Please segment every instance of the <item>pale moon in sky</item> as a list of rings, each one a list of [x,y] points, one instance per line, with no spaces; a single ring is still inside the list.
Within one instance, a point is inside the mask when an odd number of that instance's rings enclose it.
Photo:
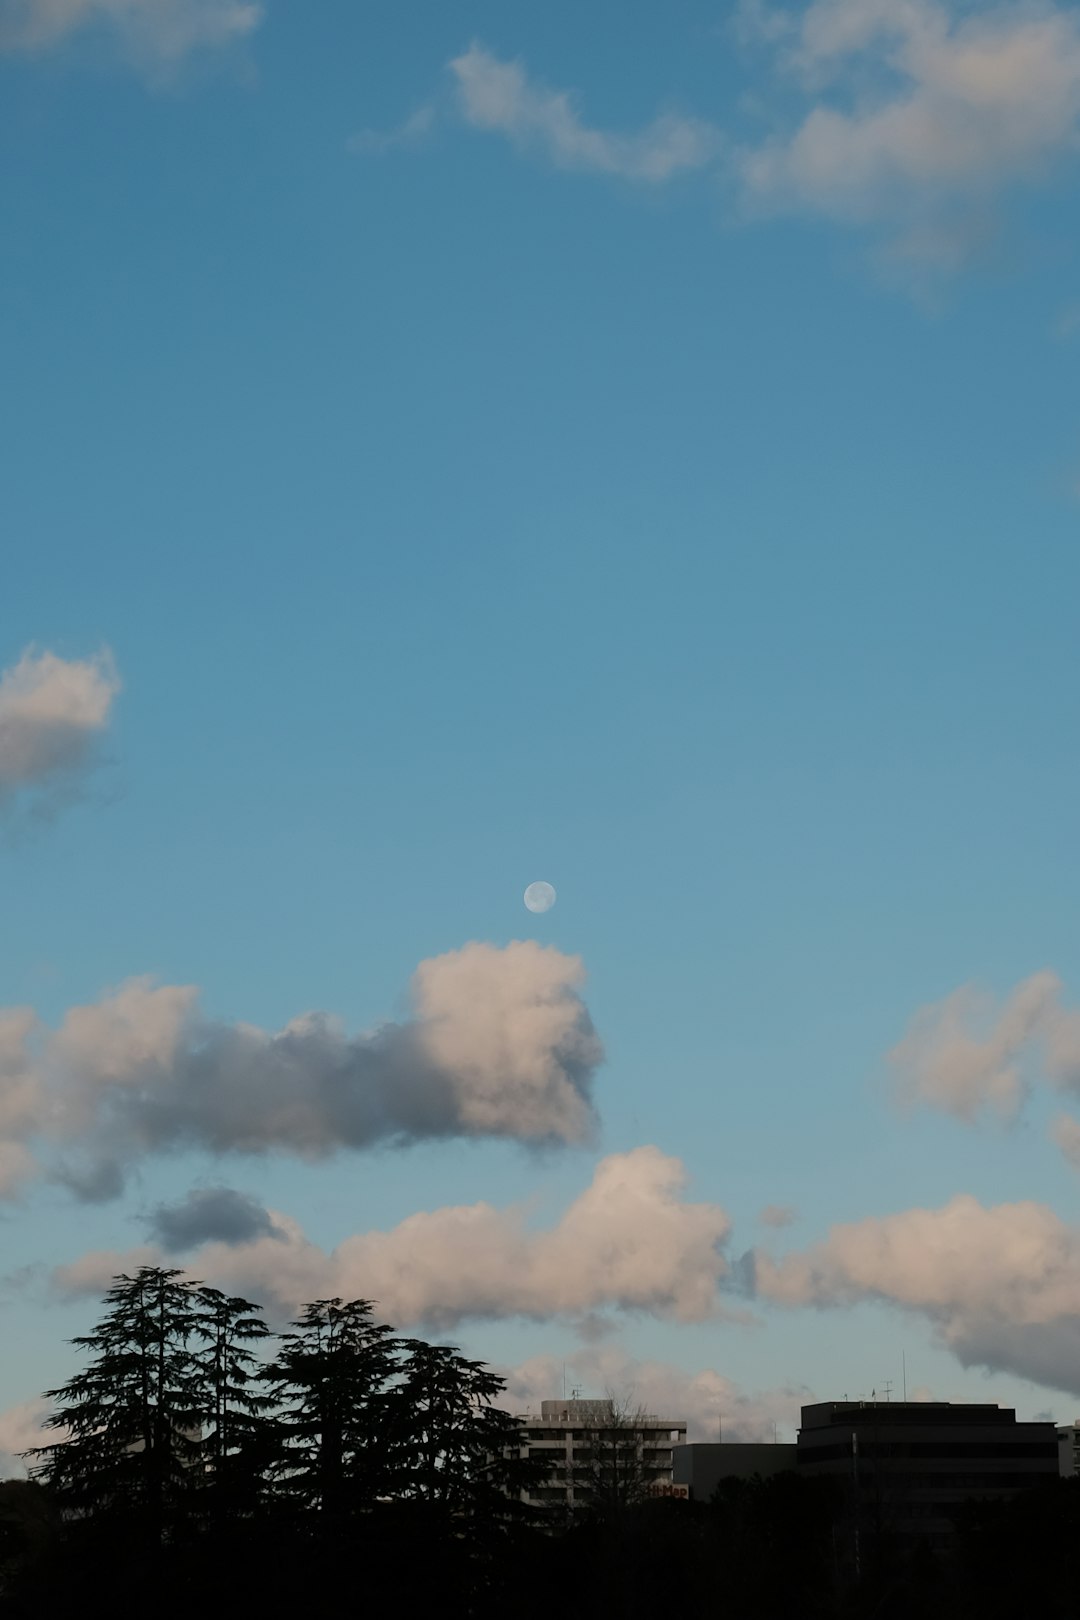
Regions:
[[[556,891],[552,885],[544,881],[537,881],[530,884],[524,892],[524,903],[531,912],[542,913],[551,909],[556,900]]]

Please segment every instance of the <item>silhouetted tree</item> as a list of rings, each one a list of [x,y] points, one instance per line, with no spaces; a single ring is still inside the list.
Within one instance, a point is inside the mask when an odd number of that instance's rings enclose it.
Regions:
[[[521,1569],[540,1553],[533,1545],[535,1509],[521,1499],[523,1490],[535,1490],[546,1476],[546,1465],[523,1454],[521,1422],[496,1404],[505,1382],[484,1365],[462,1357],[455,1348],[412,1339],[405,1341],[397,1380],[390,1394],[387,1435],[391,1455],[393,1504],[385,1514],[387,1544],[407,1583],[401,1595],[404,1606],[418,1612],[436,1604],[445,1614],[449,1594],[457,1606],[452,1612],[473,1616],[522,1611]],[[423,1547],[423,1558],[410,1557],[410,1549]]]
[[[457,1515],[482,1515],[489,1520],[521,1518],[521,1493],[544,1482],[546,1465],[523,1453],[522,1423],[495,1403],[506,1384],[483,1363],[467,1360],[452,1346],[434,1346],[416,1339],[405,1341],[400,1380],[392,1395],[394,1418],[390,1434],[394,1455],[394,1488],[399,1497],[443,1505]]]
[[[107,1313],[94,1331],[71,1342],[91,1354],[90,1365],[63,1386],[45,1393],[56,1404],[44,1427],[60,1432],[61,1439],[30,1452],[33,1476],[51,1489],[62,1509],[84,1516],[111,1514],[123,1517],[125,1524],[159,1539],[192,1489],[200,1452],[200,1430],[205,1405],[201,1371],[192,1344],[200,1322],[192,1287],[177,1269],[142,1267],[134,1277],[120,1274],[106,1296]]]
[[[230,1296],[206,1285],[196,1289],[196,1331],[204,1343],[197,1355],[204,1411],[201,1458],[205,1475],[204,1484],[213,1520],[254,1514],[264,1495],[266,1476],[280,1452],[281,1427],[271,1413],[275,1398],[267,1393],[262,1364],[252,1347],[272,1336],[256,1305],[243,1298]]]
[[[991,1620],[1033,1613],[1063,1620],[1077,1612],[1066,1550],[1080,1526],[1080,1486],[1049,1487],[1011,1503],[979,1504],[961,1513],[954,1547],[912,1550],[855,1578],[836,1554],[843,1507],[830,1482],[787,1475],[724,1482],[712,1504],[656,1499],[638,1412],[618,1408],[593,1422],[594,1444],[579,1446],[577,1488],[593,1508],[568,1526],[539,1519],[527,1501],[543,1485],[548,1465],[529,1458],[520,1421],[503,1409],[504,1381],[453,1347],[397,1339],[365,1300],[324,1299],[305,1305],[265,1366],[268,1330],[252,1303],[184,1279],[179,1271],[151,1267],[114,1279],[100,1326],[76,1342],[89,1365],[52,1395],[54,1441],[30,1453],[37,1481],[0,1485],[0,1620],[84,1612],[88,1594],[116,1595],[116,1579],[160,1620],[256,1613],[263,1620],[296,1615],[316,1591],[326,1613],[352,1613],[365,1594],[357,1572],[378,1562],[392,1572],[394,1605],[404,1613],[437,1612],[445,1620],[546,1619],[555,1600],[563,1616],[644,1620],[665,1605],[693,1615],[726,1610],[744,1620],[945,1620]]]
[[[284,1443],[280,1466],[280,1488],[290,1499],[330,1521],[370,1506],[384,1488],[388,1472],[388,1455],[384,1431],[388,1381],[394,1369],[395,1342],[390,1328],[374,1321],[371,1301],[333,1298],[305,1304],[290,1333],[283,1334],[277,1357],[261,1376],[274,1392]]]

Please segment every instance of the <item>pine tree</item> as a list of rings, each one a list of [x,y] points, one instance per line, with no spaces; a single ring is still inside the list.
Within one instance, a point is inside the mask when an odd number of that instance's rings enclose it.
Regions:
[[[81,1516],[117,1515],[158,1541],[191,1495],[200,1452],[199,1432],[204,1415],[200,1369],[191,1343],[199,1328],[192,1286],[176,1268],[142,1267],[135,1276],[119,1275],[106,1295],[107,1313],[92,1333],[71,1341],[91,1355],[90,1365],[63,1386],[45,1393],[56,1405],[45,1425],[63,1437],[26,1455],[37,1460],[32,1475],[50,1487],[62,1507]]]
[[[523,1492],[535,1492],[547,1474],[546,1464],[530,1458],[523,1444],[520,1422],[496,1404],[505,1382],[483,1364],[465,1358],[453,1347],[406,1341],[400,1375],[391,1397],[388,1431],[396,1506],[388,1524],[387,1544],[406,1574],[405,1606],[417,1611],[452,1601],[461,1614],[502,1614],[521,1605],[520,1570],[542,1554],[529,1538],[538,1513],[522,1499]],[[408,1548],[423,1545],[423,1562],[409,1563]]]
[[[206,1416],[201,1451],[206,1487],[213,1519],[253,1515],[262,1501],[266,1477],[279,1448],[279,1426],[269,1413],[275,1402],[267,1392],[258,1356],[251,1347],[270,1337],[270,1330],[252,1302],[204,1285],[197,1289],[198,1333],[204,1342],[198,1360]]]
[[[285,1443],[281,1480],[282,1491],[294,1500],[311,1507],[326,1525],[371,1506],[384,1486],[387,1469],[384,1416],[388,1381],[395,1367],[395,1343],[390,1327],[374,1322],[372,1301],[334,1298],[307,1303],[293,1326],[295,1331],[282,1335],[278,1357],[263,1375],[275,1391]]]
[[[420,1340],[405,1341],[400,1381],[392,1395],[394,1419],[390,1427],[397,1494],[405,1498],[439,1505],[459,1519],[479,1519],[488,1524],[525,1517],[520,1496],[544,1482],[545,1466],[526,1453],[520,1421],[495,1403],[505,1388],[505,1381],[480,1362],[465,1359],[454,1346],[434,1346]]]

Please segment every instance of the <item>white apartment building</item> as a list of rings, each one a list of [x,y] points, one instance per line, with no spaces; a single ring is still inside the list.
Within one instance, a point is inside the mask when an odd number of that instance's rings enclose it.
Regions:
[[[520,1414],[527,1452],[548,1462],[551,1470],[545,1484],[537,1488],[528,1500],[549,1507],[565,1507],[567,1514],[599,1504],[603,1500],[628,1504],[648,1496],[688,1494],[685,1487],[673,1485],[673,1447],[686,1443],[687,1421],[620,1409],[612,1400],[542,1400],[540,1414]]]

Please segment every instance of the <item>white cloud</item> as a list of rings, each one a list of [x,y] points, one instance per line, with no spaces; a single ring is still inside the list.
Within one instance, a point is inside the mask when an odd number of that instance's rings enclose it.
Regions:
[[[306,1013],[272,1034],[249,1025],[212,1023],[199,1014],[196,988],[132,980],[90,1006],[72,1008],[51,1035],[25,1010],[0,1011],[0,1137],[55,1145],[71,1154],[62,1178],[89,1198],[113,1196],[121,1189],[124,1167],[151,1153],[190,1146],[221,1154],[283,1151],[314,1160],[339,1150],[446,1137],[507,1137],[538,1146],[588,1142],[595,1126],[590,1083],[604,1053],[579,990],[585,975],[581,960],[528,940],[503,947],[475,942],[419,964],[412,982],[413,1018],[352,1037],[328,1014]]]
[[[775,53],[781,75],[797,88],[801,106],[794,127],[740,153],[735,166],[747,200],[758,208],[805,211],[884,227],[895,253],[937,261],[960,257],[1013,184],[1042,181],[1059,161],[1075,154],[1080,126],[1080,15],[1072,8],[1047,3],[949,4],[942,0],[815,0],[803,11],[758,12],[758,34]]]
[[[580,959],[529,941],[517,941],[503,948],[476,943],[428,960],[418,967],[412,984],[422,1052],[438,1070],[458,1075],[461,1113],[466,1128],[477,1133],[509,1133],[535,1139],[584,1140],[591,1127],[590,1109],[582,1093],[582,1082],[600,1060],[602,1052],[578,993],[585,972]]]
[[[466,121],[475,128],[504,135],[524,150],[538,152],[560,168],[587,171],[657,185],[683,171],[703,168],[714,160],[719,148],[718,131],[702,121],[672,114],[660,115],[639,133],[623,134],[590,127],[583,122],[571,97],[566,91],[554,90],[530,80],[521,62],[501,60],[476,42],[448,65],[456,81],[460,109]]]
[[[1061,1005],[1061,982],[1054,973],[1043,970],[1017,985],[998,1009],[991,998],[966,985],[918,1011],[902,1041],[889,1054],[900,1096],[909,1103],[924,1104],[971,1123],[987,1109],[1007,1119],[1018,1113],[1031,1080],[1040,1077],[1060,1088],[1080,1095],[1080,1012]]]
[[[935,1326],[943,1342],[965,1364],[1012,1372],[1058,1389],[1080,1393],[1080,1229],[1066,1224],[1045,1205],[1028,1201],[986,1207],[969,1195],[957,1195],[941,1208],[910,1210],[833,1227],[825,1241],[779,1260],[759,1251],[753,1259],[758,1295],[791,1307],[842,1307],[873,1298],[923,1315]]]
[[[72,780],[92,762],[94,747],[105,731],[120,684],[111,655],[106,651],[88,660],[67,661],[48,651],[38,652],[32,648],[25,651],[17,663],[0,674],[0,806],[21,794],[40,794],[71,787]]]
[[[140,1267],[172,1265],[172,1259],[154,1244],[141,1244],[122,1251],[92,1251],[80,1257],[75,1261],[54,1269],[53,1279],[57,1292],[66,1297],[104,1296],[114,1278],[122,1274],[133,1275]]]
[[[507,1382],[503,1404],[514,1413],[538,1412],[542,1400],[559,1398],[565,1378],[569,1386],[581,1389],[586,1398],[613,1397],[634,1410],[643,1408],[653,1415],[687,1421],[689,1442],[723,1439],[730,1442],[772,1441],[777,1430],[781,1438],[792,1439],[800,1419],[800,1407],[814,1398],[804,1386],[746,1394],[729,1378],[712,1368],[691,1372],[662,1361],[634,1358],[618,1347],[585,1348],[568,1357],[538,1355],[517,1366],[497,1369]]]
[[[995,1017],[992,1001],[968,986],[956,990],[941,1001],[918,1010],[903,1040],[889,1054],[904,1099],[925,1104],[971,1122],[986,1108],[1006,1118],[1015,1114],[1024,1098],[1020,1063],[1035,1037],[1046,1025],[1061,987],[1056,975],[1044,971],[1032,976],[1013,991]]]
[[[139,54],[166,63],[176,62],[197,48],[225,46],[251,33],[262,22],[263,6],[250,0],[0,0],[0,50],[35,52],[55,47],[77,32],[96,27],[112,28],[124,44]]]
[[[130,980],[95,1004],[71,1008],[49,1043],[47,1066],[53,1076],[60,1079],[62,1100],[66,1111],[65,1130],[72,1130],[71,1112],[76,1111],[78,1126],[91,1119],[101,1097],[111,1087],[143,1087],[165,1073],[176,1062],[184,1029],[193,1011],[197,993],[193,986],[156,986],[146,977]]]
[[[731,1224],[718,1205],[685,1201],[686,1171],[679,1161],[649,1145],[601,1160],[591,1183],[550,1229],[534,1229],[521,1206],[499,1209],[485,1202],[413,1214],[389,1231],[354,1234],[329,1254],[312,1243],[290,1217],[270,1211],[274,1232],[250,1242],[206,1243],[190,1261],[199,1274],[264,1303],[278,1319],[290,1316],[304,1300],[335,1295],[376,1299],[380,1315],[396,1326],[427,1325],[446,1329],[466,1319],[573,1318],[598,1310],[639,1311],[683,1321],[701,1321],[723,1313],[718,1291],[729,1269],[722,1252]],[[158,1253],[145,1245],[134,1254],[91,1254],[55,1273],[60,1290],[98,1292],[111,1276]]]

